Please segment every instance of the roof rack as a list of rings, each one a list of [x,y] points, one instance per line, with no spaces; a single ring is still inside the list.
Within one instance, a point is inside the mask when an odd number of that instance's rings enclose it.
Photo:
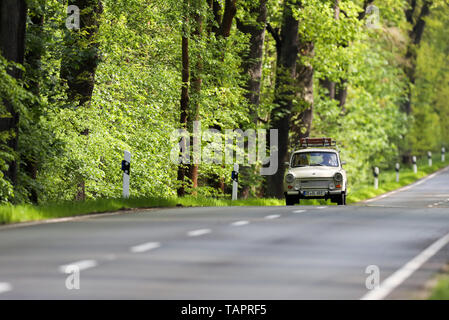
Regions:
[[[332,138],[301,138],[300,141],[300,146],[298,146],[302,149],[304,148],[317,147],[336,147],[336,141],[333,141]]]

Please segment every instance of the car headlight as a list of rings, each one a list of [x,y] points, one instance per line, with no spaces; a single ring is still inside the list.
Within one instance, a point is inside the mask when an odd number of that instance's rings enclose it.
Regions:
[[[334,179],[336,182],[342,182],[343,180],[343,175],[341,173],[337,172],[336,174],[335,172]]]
[[[295,178],[293,174],[290,173],[286,175],[285,180],[287,183],[291,183],[293,182]]]

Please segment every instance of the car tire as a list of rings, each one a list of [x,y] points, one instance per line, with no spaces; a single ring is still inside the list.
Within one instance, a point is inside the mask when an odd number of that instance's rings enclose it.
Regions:
[[[342,193],[341,196],[338,197],[336,203],[337,201],[337,205],[346,205],[346,194],[344,193]]]
[[[286,201],[286,205],[289,206],[296,205],[294,204],[299,203],[299,201],[298,197],[294,196],[288,196],[288,194],[285,198]]]

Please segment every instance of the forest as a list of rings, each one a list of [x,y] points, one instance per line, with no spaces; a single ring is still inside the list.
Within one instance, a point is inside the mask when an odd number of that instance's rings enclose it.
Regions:
[[[449,149],[449,35],[446,31],[449,20],[449,2],[445,0],[70,0],[0,0],[0,202],[14,204],[121,197],[122,191],[122,162],[124,149],[132,153],[130,183],[131,195],[137,197],[171,197],[178,196],[229,197],[233,164],[209,162],[174,163],[170,158],[173,147],[181,143],[172,137],[179,128],[193,133],[195,123],[201,123],[202,130],[213,129],[225,136],[225,130],[278,130],[278,170],[274,175],[260,175],[261,162],[240,166],[239,198],[283,198],[284,165],[302,137],[331,137],[337,141],[351,186],[371,179],[373,166],[383,169],[394,168],[395,163],[410,164],[412,156],[424,157],[428,151],[439,153],[442,147]]]

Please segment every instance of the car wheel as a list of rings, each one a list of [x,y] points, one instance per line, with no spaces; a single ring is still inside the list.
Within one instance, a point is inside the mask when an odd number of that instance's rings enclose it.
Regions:
[[[342,193],[341,196],[338,197],[337,201],[337,205],[346,205],[346,194],[344,193]]]
[[[289,206],[295,205],[296,203],[300,203],[299,202],[296,196],[287,196],[285,197],[286,201],[286,205]]]

